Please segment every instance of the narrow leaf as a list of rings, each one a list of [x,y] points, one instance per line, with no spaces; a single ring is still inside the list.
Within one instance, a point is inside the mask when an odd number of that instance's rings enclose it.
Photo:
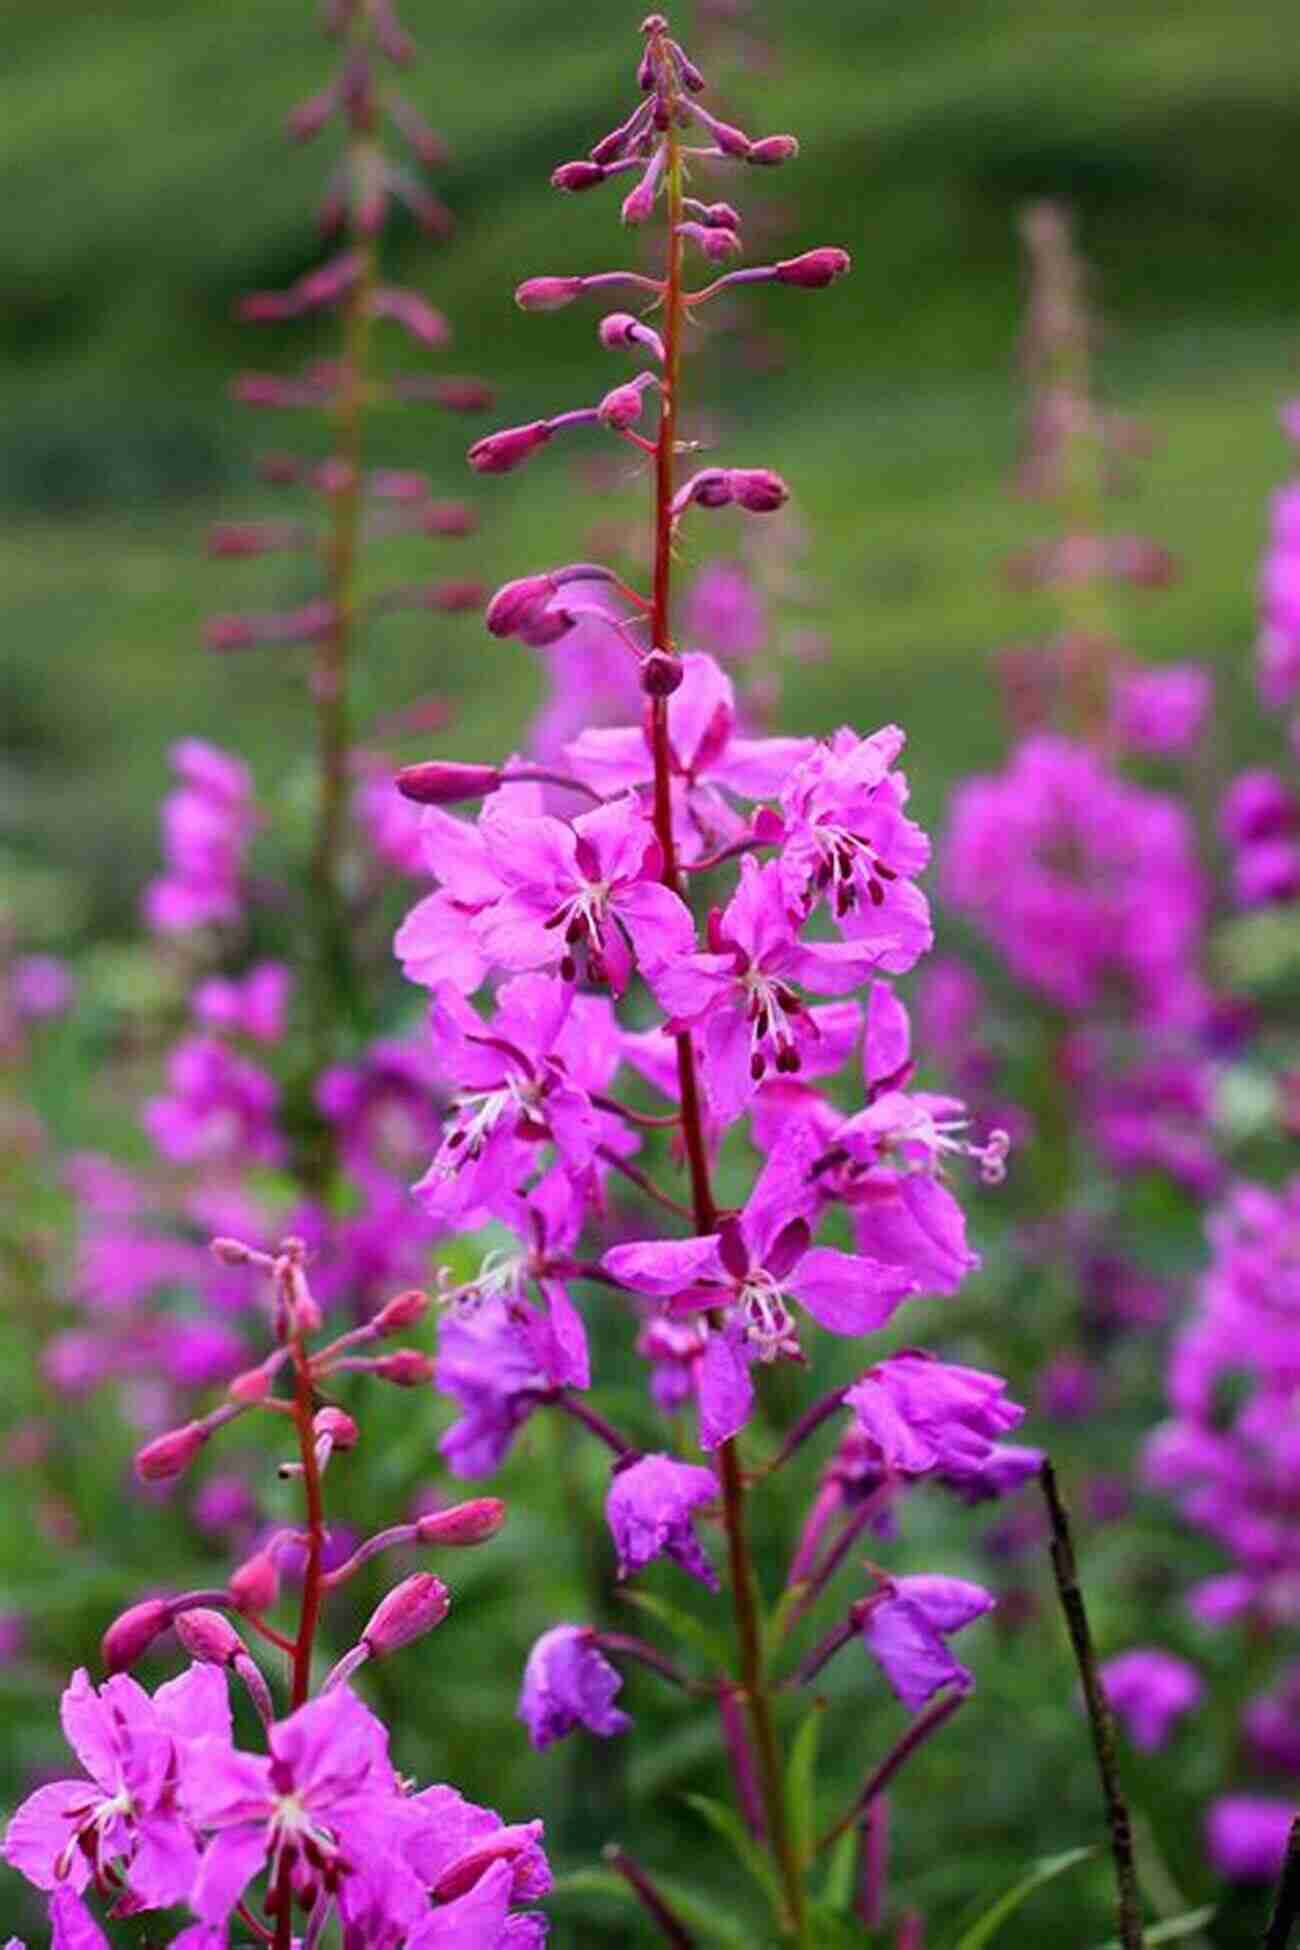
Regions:
[[[785,1793],[793,1847],[796,1858],[801,1864],[811,1858],[816,1832],[816,1765],[819,1734],[824,1702],[817,1701],[799,1728],[792,1745],[785,1775]]]
[[[981,1950],[992,1941],[1001,1925],[1034,1891],[1098,1854],[1097,1846],[1093,1845],[1078,1848],[1038,1861],[1024,1877],[1001,1896],[966,1930],[953,1946],[953,1950]]]
[[[1150,1946],[1181,1940],[1196,1933],[1211,1922],[1215,1913],[1214,1906],[1210,1905],[1157,1924],[1144,1926],[1144,1943]],[[1112,1937],[1097,1950],[1122,1950],[1118,1940]]]
[[[849,1826],[838,1839],[831,1852],[823,1890],[823,1901],[826,1907],[838,1913],[848,1914],[853,1900],[858,1840],[857,1826]]]
[[[784,1908],[782,1892],[773,1864],[764,1850],[751,1836],[734,1810],[711,1797],[691,1792],[684,1797],[687,1803],[732,1849],[738,1859],[765,1894],[775,1916],[781,1916]]]

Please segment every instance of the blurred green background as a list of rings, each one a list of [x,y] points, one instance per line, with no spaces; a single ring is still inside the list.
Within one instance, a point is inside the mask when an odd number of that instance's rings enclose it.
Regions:
[[[1151,421],[1159,442],[1115,524],[1153,534],[1183,559],[1173,591],[1118,599],[1125,632],[1144,655],[1213,658],[1236,751],[1267,748],[1248,684],[1255,570],[1269,494],[1288,466],[1275,409],[1293,383],[1300,267],[1300,45],[1288,7],[1023,0],[808,0],[744,15],[769,57],[721,72],[727,104],[752,131],[796,130],[799,164],[740,185],[764,255],[832,241],[853,251],[854,277],[828,293],[757,292],[762,361],[701,357],[697,389],[722,431],[721,459],[780,467],[808,524],[809,622],[833,647],[787,686],[789,728],[901,720],[922,818],[935,822],[954,777],[997,758],[1006,737],[986,658],[1050,622],[1050,604],[1003,588],[998,560],[1049,519],[1006,494],[1021,407],[1013,360],[1023,285],[1014,220],[1026,198],[1057,195],[1072,205],[1107,327],[1098,362],[1107,403]],[[242,290],[285,285],[319,258],[311,214],[326,146],[286,149],[282,114],[328,71],[303,0],[27,3],[7,10],[0,139],[6,193],[0,218],[0,867],[26,945],[80,948],[133,933],[137,889],[153,868],[167,743],[191,731],[247,752],[266,791],[299,769],[309,742],[298,651],[211,657],[198,646],[205,613],[306,597],[310,567],[205,562],[204,524],[280,505],[250,486],[253,454],[322,440],[305,422],[232,409],[225,388],[238,366],[289,371],[328,343],[314,326],[237,327],[231,309]],[[474,482],[462,454],[475,431],[595,399],[616,369],[594,345],[594,310],[525,319],[510,300],[524,275],[606,268],[626,252],[611,195],[559,199],[545,183],[553,163],[584,151],[628,94],[638,10],[498,0],[451,8],[406,0],[423,55],[404,85],[455,151],[438,182],[459,223],[445,250],[397,225],[389,266],[450,314],[456,342],[435,368],[481,373],[498,388],[499,413],[474,423],[413,407],[375,422],[373,459],[429,469],[439,494],[467,494],[482,516],[472,542],[394,550],[395,573],[477,573],[489,584],[573,555],[606,505],[557,449],[509,479]],[[428,1670],[429,1699],[390,1694],[403,1764],[448,1776],[517,1816],[547,1802],[561,1864],[572,1868],[612,1833],[686,1872],[712,1859],[673,1797],[716,1771],[716,1755],[637,1679],[627,1689],[653,1736],[633,1753],[582,1743],[537,1761],[507,1721],[523,1647],[559,1611],[573,1616],[593,1575],[565,1513],[599,1496],[598,1462],[539,1432],[505,1483],[526,1493],[518,1522],[457,1581],[472,1626]],[[899,1883],[945,1923],[1016,1875],[1029,1856],[1093,1834],[1096,1804],[1067,1665],[1050,1610],[1036,1629],[1034,1667],[985,1644],[979,1698],[900,1796]],[[181,1566],[195,1548],[176,1515],[123,1520],[124,1481],[99,1467],[91,1423],[62,1484],[96,1547],[76,1573],[33,1557],[24,1512],[0,1539],[17,1599],[43,1594],[46,1664],[3,1676],[8,1787],[55,1757],[46,1698],[32,1700],[161,1561]],[[454,699],[459,720],[440,748],[485,757],[511,742],[538,694],[526,652],[485,640],[477,619],[418,616],[375,626],[361,682],[362,717],[434,688]],[[1107,1649],[1172,1630],[1177,1588],[1214,1560],[1149,1514],[1101,1538],[1088,1567]],[[1171,1767],[1138,1768],[1137,1798],[1191,1898],[1204,1894],[1193,1822],[1214,1777],[1210,1746],[1184,1736]],[[1040,1304],[995,1250],[948,1351],[1017,1372],[1017,1318]],[[1108,1928],[1105,1874],[1092,1867],[1010,1928],[1019,1944],[1101,1944]],[[914,1558],[979,1575],[969,1520],[920,1512],[908,1525]],[[375,1498],[402,1493],[425,1474],[427,1437],[395,1413]],[[860,1671],[830,1685],[838,1776],[861,1772]],[[43,1108],[68,1123],[83,1046],[54,1039],[43,1058]],[[631,1941],[617,1909],[556,1909],[559,1945]],[[689,535],[686,565],[735,549],[739,531],[725,515]],[[1259,1903],[1243,1897],[1216,1928],[1216,1944],[1250,1943]],[[1218,1672],[1221,1732],[1231,1724],[1231,1647],[1197,1646]]]

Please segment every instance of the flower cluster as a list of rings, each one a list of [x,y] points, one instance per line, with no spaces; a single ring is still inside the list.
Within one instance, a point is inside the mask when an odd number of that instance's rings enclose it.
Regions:
[[[117,1917],[187,1906],[196,1924],[173,1940],[188,1950],[219,1950],[233,1918],[284,1950],[298,1912],[313,1943],[337,1915],[346,1941],[371,1950],[430,1950],[452,1944],[496,1950],[542,1943],[545,1919],[513,1907],[545,1894],[551,1884],[538,1821],[512,1826],[442,1784],[418,1791],[392,1767],[387,1729],[351,1690],[350,1679],[367,1662],[388,1657],[443,1623],[451,1603],[446,1585],[431,1572],[415,1572],[383,1595],[352,1644],[313,1693],[313,1652],[322,1604],[377,1556],[392,1549],[461,1547],[487,1541],[501,1525],[505,1508],[494,1499],[478,1499],[375,1534],[332,1571],[324,1568],[323,1482],[331,1462],[360,1441],[358,1422],[337,1406],[316,1407],[322,1386],[358,1369],[400,1385],[428,1376],[428,1363],[415,1349],[367,1353],[417,1321],[428,1303],[421,1292],[399,1294],[366,1326],[316,1347],[322,1314],[308,1282],[302,1242],[287,1239],[273,1256],[221,1237],[211,1250],[229,1273],[264,1273],[272,1290],[272,1353],[236,1379],[218,1408],[153,1440],[138,1453],[137,1470],[145,1482],[167,1481],[184,1471],[219,1427],[258,1409],[293,1421],[298,1458],[280,1468],[304,1488],[304,1527],[266,1538],[218,1590],[147,1596],[124,1612],[105,1632],[101,1653],[110,1677],[99,1688],[79,1669],[63,1695],[61,1722],[84,1775],[41,1785],[15,1812],[4,1837],[4,1859],[49,1896],[56,1943],[104,1945],[86,1901],[102,1900]],[[127,1671],[170,1633],[190,1656],[188,1669],[150,1694]],[[233,1619],[290,1658],[289,1711],[277,1714],[271,1687]],[[279,1593],[278,1559],[300,1556],[303,1572],[297,1629],[289,1638],[270,1621]],[[252,1753],[234,1745],[230,1681],[246,1691],[262,1726],[266,1750]]]
[[[1186,1518],[1228,1554],[1232,1566],[1192,1588],[1187,1601],[1200,1622],[1275,1642],[1280,1653],[1294,1627],[1300,1575],[1300,1528],[1287,1486],[1293,1478],[1300,1436],[1295,1403],[1300,1371],[1300,1282],[1295,1245],[1300,1217],[1300,1177],[1275,1190],[1242,1182],[1209,1218],[1210,1265],[1201,1283],[1196,1311],[1176,1341],[1168,1376],[1172,1419],[1155,1432],[1148,1446],[1147,1472],[1154,1484],[1173,1495]],[[1274,1875],[1284,1852],[1294,1796],[1266,1787],[1220,1797],[1209,1810],[1209,1847],[1224,1873],[1253,1877]],[[1244,1752],[1260,1775],[1293,1781],[1300,1759],[1300,1714],[1293,1667],[1282,1666],[1276,1687],[1247,1703],[1242,1722]]]

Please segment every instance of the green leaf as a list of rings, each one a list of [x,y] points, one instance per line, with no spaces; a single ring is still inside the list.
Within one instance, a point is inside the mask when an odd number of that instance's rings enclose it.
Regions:
[[[853,1901],[858,1832],[856,1826],[850,1826],[838,1839],[832,1848],[823,1891],[823,1901],[826,1907],[838,1913],[847,1914]]]
[[[981,1950],[992,1941],[1000,1926],[1036,1890],[1096,1855],[1098,1851],[1096,1845],[1074,1848],[1059,1855],[1040,1859],[1024,1877],[1007,1891],[971,1925],[963,1933],[951,1950]]]
[[[1144,1926],[1144,1943],[1148,1946],[1177,1941],[1194,1934],[1211,1922],[1215,1913],[1214,1906],[1210,1905],[1157,1924]],[[1104,1945],[1098,1946],[1098,1950],[1122,1950],[1118,1939],[1111,1938]]]
[[[775,1916],[780,1917],[784,1909],[782,1891],[773,1863],[761,1845],[756,1842],[734,1810],[711,1797],[691,1792],[684,1797],[688,1805],[727,1842],[741,1863],[764,1893]]]
[[[722,1638],[716,1635],[687,1612],[652,1594],[643,1591],[622,1589],[619,1594],[621,1600],[641,1610],[657,1620],[677,1639],[694,1647],[715,1670],[729,1675],[731,1666],[730,1648]]]
[[[861,1924],[845,1913],[841,1913],[823,1903],[813,1904],[808,1916],[810,1939],[816,1950],[863,1950],[863,1945],[875,1939],[866,1935]]]
[[[800,1727],[792,1744],[785,1776],[785,1793],[792,1843],[797,1860],[802,1864],[810,1858],[816,1838],[816,1765],[819,1733],[824,1702],[815,1703]]]
[[[723,1950],[754,1950],[755,1938],[752,1927],[720,1910],[716,1900],[699,1894],[655,1868],[650,1872],[655,1888],[683,1922],[703,1940],[721,1946]],[[612,1870],[594,1867],[576,1871],[556,1879],[549,1899],[588,1895],[608,1896],[641,1907],[635,1893],[625,1879]]]

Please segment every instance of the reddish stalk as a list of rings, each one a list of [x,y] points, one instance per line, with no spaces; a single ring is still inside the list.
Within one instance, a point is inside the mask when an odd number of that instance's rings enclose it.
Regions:
[[[301,1337],[296,1335],[292,1344],[295,1373],[294,1418],[298,1437],[306,1511],[307,1556],[304,1571],[298,1630],[292,1648],[291,1709],[297,1711],[309,1698],[313,1650],[323,1593],[324,1516],[321,1479],[316,1459],[313,1419],[315,1405],[311,1375]],[[292,1950],[292,1865],[284,1863],[276,1885],[275,1950]]]
[[[748,1531],[744,1480],[735,1439],[722,1443],[718,1455],[732,1599],[743,1693],[753,1733],[770,1845],[782,1883],[788,1932],[801,1942],[806,1941],[806,1912],[802,1876],[790,1835],[781,1762],[765,1669],[758,1589]],[[651,647],[671,652],[671,588],[676,442],[684,304],[682,286],[682,162],[677,129],[671,123],[666,135],[667,258],[662,317],[664,356],[655,462],[655,548],[651,626]],[[690,1179],[693,1222],[698,1233],[711,1233],[717,1225],[693,1040],[688,1031],[675,1037],[683,1139]],[[655,829],[663,854],[663,883],[680,894],[681,881],[672,823],[671,768],[666,698],[654,697],[651,716]]]

